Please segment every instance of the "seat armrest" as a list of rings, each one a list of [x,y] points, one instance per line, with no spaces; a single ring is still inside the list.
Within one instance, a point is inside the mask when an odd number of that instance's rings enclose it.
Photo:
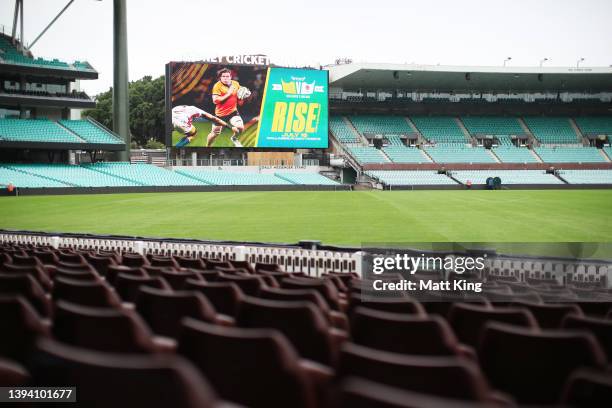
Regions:
[[[331,310],[328,315],[332,326],[336,328],[344,331],[347,332],[349,331],[349,324],[347,316],[344,313],[336,311]]]
[[[152,341],[158,352],[163,353],[175,353],[177,346],[177,341],[174,339],[168,337],[156,335],[152,337]]]
[[[233,317],[223,314],[217,314],[215,318],[215,323],[221,326],[230,327],[236,326],[235,325],[235,320]]]

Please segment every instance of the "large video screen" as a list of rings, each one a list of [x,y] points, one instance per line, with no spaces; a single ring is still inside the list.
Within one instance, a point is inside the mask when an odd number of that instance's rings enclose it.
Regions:
[[[328,71],[317,70],[256,66],[181,62],[170,62],[166,69],[168,136],[167,144],[179,148],[199,147],[246,148],[328,148]]]

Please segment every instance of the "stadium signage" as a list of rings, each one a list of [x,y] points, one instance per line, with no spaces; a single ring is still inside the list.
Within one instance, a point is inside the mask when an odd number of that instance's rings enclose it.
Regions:
[[[205,62],[221,64],[233,64],[256,65],[263,65],[265,66],[270,65],[270,60],[268,56],[260,54],[253,55],[234,55],[214,57],[205,60]]]

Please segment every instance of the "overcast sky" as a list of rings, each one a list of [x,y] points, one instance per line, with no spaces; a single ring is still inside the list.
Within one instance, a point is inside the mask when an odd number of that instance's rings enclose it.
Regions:
[[[506,57],[512,56],[509,66],[537,66],[543,57],[549,58],[545,66],[575,66],[577,58],[585,57],[584,66],[612,66],[612,0],[297,0],[293,1],[271,0],[128,0],[128,44],[130,81],[146,75],[158,76],[164,74],[164,64],[172,60],[197,60],[207,56],[258,53],[270,55],[272,62],[292,65],[330,63],[337,57],[349,57],[358,62],[382,62],[457,65],[501,65]],[[32,49],[35,57],[56,58],[66,61],[88,60],[100,74],[97,81],[81,81],[82,88],[92,96],[112,86],[113,65],[112,44],[112,0],[77,0]],[[24,0],[26,44],[31,42],[69,0]],[[11,31],[15,0],[0,0],[0,22],[6,33]]]

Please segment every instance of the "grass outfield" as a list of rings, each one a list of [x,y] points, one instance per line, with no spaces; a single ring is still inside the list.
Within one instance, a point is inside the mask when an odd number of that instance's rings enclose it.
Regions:
[[[440,242],[444,241],[469,242],[612,242],[612,190],[524,190],[482,191],[426,191],[282,192],[167,193],[4,197],[0,198],[0,228],[11,229],[188,238],[277,242],[296,242],[302,239],[316,239],[328,244],[358,245],[364,242]]]

